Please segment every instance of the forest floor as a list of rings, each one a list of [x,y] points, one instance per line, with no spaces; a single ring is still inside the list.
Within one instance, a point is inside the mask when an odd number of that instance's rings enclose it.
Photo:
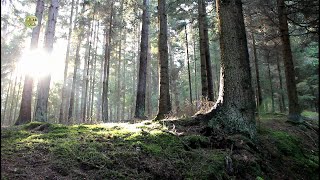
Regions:
[[[263,115],[258,120],[258,134],[256,140],[251,140],[241,135],[228,135],[217,129],[210,133],[202,124],[189,119],[175,120],[168,120],[156,123],[149,120],[134,124],[122,123],[114,123],[95,125],[78,125],[68,126],[53,124],[33,122],[22,126],[1,128],[1,180],[36,179],[55,179],[59,180],[80,179],[170,179],[174,180],[183,179],[306,179],[319,179],[318,173],[319,169],[319,119],[311,120],[304,124],[292,124],[287,122],[284,115],[278,114],[276,115]]]

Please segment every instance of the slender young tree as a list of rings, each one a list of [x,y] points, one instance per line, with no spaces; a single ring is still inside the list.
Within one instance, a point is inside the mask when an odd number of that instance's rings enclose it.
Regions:
[[[75,56],[73,74],[72,83],[70,97],[69,104],[68,121],[69,125],[73,119],[72,119],[75,114],[74,111],[76,112],[75,109],[78,109],[77,104],[76,102],[75,104],[75,97],[77,80],[78,74],[78,70],[80,67],[80,46],[82,42],[84,34],[84,20],[83,16],[76,16],[78,17],[79,17],[78,21],[79,22],[74,24],[74,28],[77,33],[78,31],[77,42],[76,51]],[[81,10],[81,15],[83,14],[85,9],[84,6],[83,6]],[[76,13],[76,15],[77,15],[78,8],[77,10],[78,5],[78,2],[77,0]]]
[[[48,74],[41,78],[40,78],[38,83],[37,90],[37,100],[35,112],[35,121],[46,122],[47,122],[47,114],[48,108],[47,110],[49,94],[50,86],[51,76],[52,75]],[[59,2],[58,0],[51,0],[51,4],[49,10],[48,17],[48,21],[45,36],[45,41],[44,39],[45,44],[44,47],[48,54],[51,54],[53,47],[55,32],[55,28],[58,14]]]
[[[298,97],[295,78],[295,71],[293,61],[291,48],[289,36],[289,32],[287,20],[287,16],[285,4],[284,0],[277,0],[278,13],[279,23],[279,27],[282,44],[282,54],[285,70],[286,83],[287,87],[287,91],[289,103],[289,114],[288,116],[289,120],[294,121],[302,121],[301,114],[301,110],[298,101]]]
[[[149,27],[149,0],[143,0],[143,4],[142,25],[141,35],[140,50],[139,72],[137,90],[136,106],[135,111],[135,118],[139,118],[144,119],[146,118],[145,113],[145,109],[146,85],[147,65],[148,55]]]
[[[67,99],[66,84],[67,75],[69,63],[69,56],[72,32],[73,15],[74,9],[74,0],[72,0],[71,5],[71,11],[69,21],[68,39],[65,61],[64,77],[63,81],[61,101],[60,108],[59,119],[59,123],[64,123],[65,114],[64,107],[65,109],[65,104]],[[67,109],[66,112],[68,112]]]
[[[257,53],[256,46],[255,38],[253,32],[251,34],[252,38],[252,42],[254,57],[253,55],[255,67],[256,84],[256,104],[257,108],[260,108],[262,101],[262,97],[260,81],[259,69]]]
[[[31,103],[32,99],[33,83],[33,78],[28,74],[26,74],[25,77],[23,89],[19,115],[15,124],[16,125],[18,125],[26,123],[31,122]],[[38,0],[37,3],[35,16],[37,17],[38,21],[38,25],[32,30],[31,45],[31,50],[37,48],[38,46],[38,40],[39,38],[41,25],[44,8],[44,1],[42,0]]]
[[[171,106],[169,88],[169,83],[168,62],[168,55],[167,34],[167,25],[166,0],[158,0],[158,17],[159,27],[158,46],[158,50],[159,72],[160,81],[159,87],[160,91],[159,95],[158,106],[158,112],[156,117],[155,120],[159,120],[164,118],[166,114],[168,114],[171,110]]]
[[[270,87],[270,94],[272,105],[272,107],[271,112],[274,113],[275,111],[274,95],[274,90],[272,80],[272,78],[270,64],[270,51],[268,50],[266,50],[266,59],[268,72],[268,76]]]
[[[105,33],[106,33],[105,37],[106,41],[105,43],[104,66],[103,85],[102,100],[102,118],[103,122],[107,122],[109,120],[108,117],[109,111],[108,113],[109,107],[108,97],[109,87],[109,83],[110,65],[110,61],[111,47],[111,43],[113,18],[113,3],[111,3],[109,21],[108,30],[106,27]]]
[[[248,134],[251,138],[254,138],[256,133],[255,118],[254,112],[255,110],[255,102],[251,82],[251,77],[249,59],[244,21],[242,10],[242,5],[241,0],[228,0],[230,1],[217,0],[217,9],[219,20],[220,41],[221,55],[221,71],[219,96],[213,108],[207,113],[203,115],[199,115],[194,117],[209,121],[209,128],[218,124],[223,125],[225,131],[232,133],[240,132],[244,134]]]
[[[186,23],[184,27],[185,33],[186,50],[187,64],[188,70],[188,74],[189,90],[189,94],[190,102],[192,105],[193,100],[192,99],[192,92],[191,75],[190,68],[189,53],[188,37],[187,29],[187,25]]]

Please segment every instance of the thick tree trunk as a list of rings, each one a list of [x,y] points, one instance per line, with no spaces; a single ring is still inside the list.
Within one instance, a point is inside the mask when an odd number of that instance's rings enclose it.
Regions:
[[[46,122],[48,121],[47,116],[48,112],[47,114],[48,109],[47,109],[49,94],[51,77],[50,73],[39,80],[38,85],[37,92],[38,90],[37,97],[37,103],[35,113],[35,121]],[[51,54],[53,47],[55,32],[55,27],[57,19],[58,14],[59,2],[58,0],[51,0],[51,5],[49,9],[48,22],[48,23],[45,36],[45,48],[48,54]]]
[[[257,54],[256,47],[255,38],[253,33],[251,33],[252,37],[253,48],[254,58],[253,56],[254,60],[255,67],[256,83],[256,104],[258,111],[260,107],[262,102],[262,96],[260,83],[260,79],[259,70]]]
[[[277,0],[278,13],[279,23],[279,27],[282,44],[282,49],[283,47],[282,53],[285,70],[286,83],[287,87],[287,91],[289,103],[289,117],[288,115],[289,120],[296,121],[300,121],[302,120],[301,115],[301,110],[298,102],[298,98],[295,79],[295,71],[293,61],[291,48],[290,43],[288,26],[287,19],[286,9],[284,0]]]
[[[106,35],[105,37],[106,39],[105,45],[104,68],[103,83],[102,102],[102,118],[103,122],[108,122],[108,120],[111,121],[108,118],[109,103],[108,101],[109,83],[110,65],[110,61],[111,43],[111,39],[113,14],[113,2],[111,5],[110,15],[109,24],[108,30],[107,27],[105,31]],[[110,113],[110,118],[111,116],[111,111]]]
[[[209,121],[209,126],[213,127],[221,124],[225,131],[232,133],[240,132],[248,135],[252,138],[256,135],[255,121],[255,117],[254,113],[255,109],[255,104],[253,92],[251,84],[251,77],[249,59],[244,21],[243,17],[241,0],[233,0],[225,1],[217,0],[217,10],[219,17],[220,43],[221,53],[221,65],[220,88],[218,100],[212,109],[207,114],[195,116],[208,121]]]
[[[207,97],[209,101],[214,101],[213,90],[212,71],[211,66],[211,62],[209,48],[208,30],[207,23],[206,12],[205,1],[203,0],[198,0],[198,4],[199,22],[199,26],[200,46],[201,66],[201,69],[202,95],[204,98]]]
[[[168,62],[168,56],[167,35],[167,19],[166,0],[158,0],[158,9],[159,27],[158,48],[159,67],[160,69],[159,75],[160,77],[160,91],[159,98],[158,113],[155,119],[158,120],[163,119],[167,113],[168,114],[171,110],[171,106],[169,90],[169,83]]]
[[[26,74],[25,76],[24,85],[23,89],[19,115],[15,124],[16,125],[18,125],[26,123],[31,122],[31,105],[32,99],[33,83],[33,79],[30,75]],[[36,16],[38,20],[38,24],[34,29],[33,27],[31,42],[31,50],[37,48],[38,46],[38,40],[39,38],[41,25],[44,7],[44,1],[42,0],[38,0],[37,3],[35,16]]]
[[[142,25],[141,36],[140,51],[139,72],[138,82],[137,89],[136,108],[135,109],[135,118],[139,118],[144,119],[146,118],[145,113],[145,109],[146,85],[146,81],[148,57],[148,48],[149,42],[148,44],[149,38],[148,39],[149,33],[149,6],[149,2],[148,0],[144,0],[143,3]]]

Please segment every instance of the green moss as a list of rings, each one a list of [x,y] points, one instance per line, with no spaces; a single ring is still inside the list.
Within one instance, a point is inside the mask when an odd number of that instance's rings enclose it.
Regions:
[[[306,111],[306,110],[302,112],[301,115],[309,118],[318,117],[319,116],[318,112]]]
[[[284,155],[295,156],[301,153],[301,151],[299,145],[299,140],[295,137],[285,132],[281,131],[274,131],[272,132],[271,133],[272,137],[275,139],[277,148],[281,151]]]
[[[183,141],[190,147],[194,149],[196,148],[200,148],[202,147],[204,148],[209,146],[210,145],[209,138],[204,136],[196,135],[189,135],[191,136],[187,136],[183,137]]]

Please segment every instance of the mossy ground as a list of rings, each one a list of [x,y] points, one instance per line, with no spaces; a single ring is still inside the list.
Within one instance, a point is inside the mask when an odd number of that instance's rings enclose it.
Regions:
[[[284,119],[272,120],[272,116],[262,120],[257,139],[253,141],[241,135],[227,135],[218,131],[208,136],[200,125],[189,120],[182,120],[158,123],[147,121],[135,124],[112,124],[63,126],[63,125],[33,122],[19,127],[3,128],[1,132],[1,179],[260,179],[318,179],[317,173],[319,169],[318,137],[314,130],[285,123]]]

